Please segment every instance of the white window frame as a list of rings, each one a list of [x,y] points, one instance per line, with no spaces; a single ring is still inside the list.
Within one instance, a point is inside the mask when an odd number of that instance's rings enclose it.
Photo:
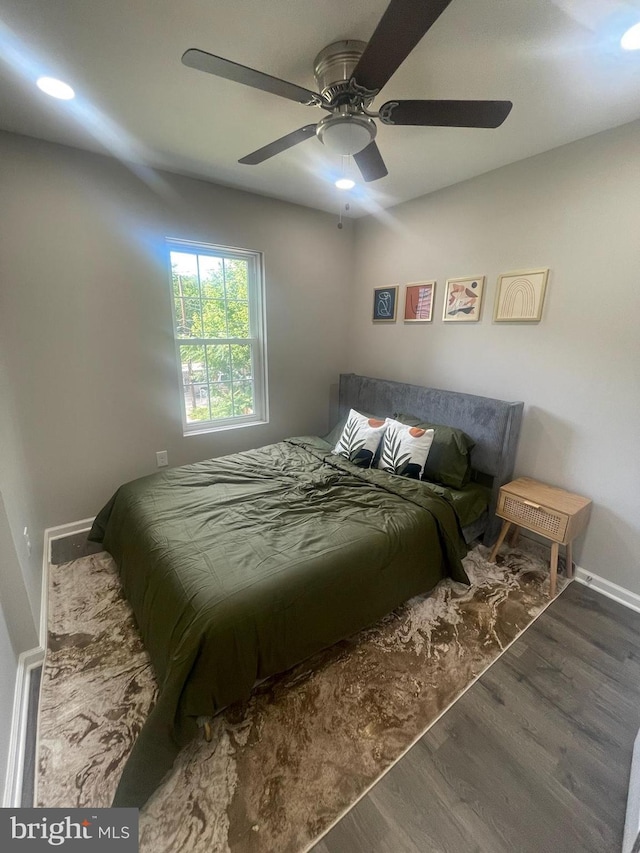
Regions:
[[[166,253],[172,312],[172,319],[179,384],[180,404],[184,436],[194,435],[268,423],[267,355],[266,349],[265,282],[263,256],[260,252],[172,238],[166,238]],[[176,313],[171,262],[171,251],[247,261],[249,320],[249,338],[180,338],[177,332],[178,326]],[[191,423],[187,421],[184,391],[180,345],[186,343],[197,346],[250,343],[252,352],[254,395],[254,414],[226,418],[219,418]]]

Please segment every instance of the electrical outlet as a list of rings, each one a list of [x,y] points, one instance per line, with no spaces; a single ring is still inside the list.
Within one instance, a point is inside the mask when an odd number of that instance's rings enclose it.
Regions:
[[[164,467],[168,466],[168,451],[158,451],[156,453],[157,467]]]

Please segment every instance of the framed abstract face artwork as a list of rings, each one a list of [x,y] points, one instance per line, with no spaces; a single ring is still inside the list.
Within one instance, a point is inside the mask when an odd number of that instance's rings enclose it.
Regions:
[[[462,278],[448,279],[446,283],[445,297],[443,309],[443,321],[452,322],[476,322],[480,319],[485,279],[485,276],[475,276]]]
[[[398,284],[393,286],[374,288],[373,322],[396,322]]]

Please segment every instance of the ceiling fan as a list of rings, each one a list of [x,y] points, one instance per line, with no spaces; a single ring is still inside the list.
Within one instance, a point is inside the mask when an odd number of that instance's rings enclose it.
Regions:
[[[370,182],[384,177],[388,172],[375,140],[377,129],[374,118],[386,125],[402,125],[496,128],[504,122],[512,107],[511,101],[407,100],[385,102],[375,113],[369,109],[371,102],[452,0],[391,0],[368,43],[352,40],[338,41],[324,48],[316,57],[314,71],[319,93],[198,49],[187,49],[181,61],[190,67],[307,105],[321,108],[329,113],[316,124],[308,124],[238,160],[241,164],[256,165],[315,135],[330,149],[341,155],[352,155],[365,181]]]

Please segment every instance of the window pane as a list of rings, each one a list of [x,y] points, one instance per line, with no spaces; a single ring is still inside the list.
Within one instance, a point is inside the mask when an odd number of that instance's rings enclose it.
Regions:
[[[210,386],[210,394],[211,418],[227,418],[233,416],[233,403],[230,383],[217,383]]]
[[[212,338],[219,337],[228,337],[227,332],[227,326],[224,300],[203,300],[203,332],[202,337]]]
[[[219,258],[203,255],[199,255],[198,258],[200,274],[200,279],[202,291],[202,297],[210,299],[224,299],[224,283],[223,260]]]
[[[187,421],[192,422],[207,421],[211,418],[209,406],[209,393],[207,385],[199,384],[184,387],[184,396]]]
[[[231,379],[231,371],[229,345],[228,344],[207,346],[207,356],[210,382],[225,382]]]
[[[247,380],[252,378],[252,354],[250,345],[243,345],[235,344],[230,346],[231,356],[231,375],[234,381],[239,380]]]
[[[236,259],[232,259],[224,258],[224,267],[227,299],[236,300],[248,300],[248,265],[247,261]]]
[[[172,270],[175,275],[189,276],[198,277],[197,260],[195,255],[191,253],[186,253],[171,251],[170,255]]]
[[[175,299],[175,307],[176,329],[178,337],[202,337],[201,330],[202,325],[200,315],[200,300],[192,299],[182,298],[184,299]]]
[[[254,410],[253,382],[234,382],[233,388],[234,394],[234,416],[253,414]]]
[[[199,299],[200,295],[198,280],[196,276],[184,276],[173,272],[173,287],[174,297],[179,298],[185,297]]]
[[[201,346],[180,345],[181,365],[183,381],[183,385],[192,385],[196,383],[208,383],[206,367],[205,348]]]
[[[249,337],[249,307],[247,302],[233,301],[228,301],[227,306],[228,336],[245,338]]]

